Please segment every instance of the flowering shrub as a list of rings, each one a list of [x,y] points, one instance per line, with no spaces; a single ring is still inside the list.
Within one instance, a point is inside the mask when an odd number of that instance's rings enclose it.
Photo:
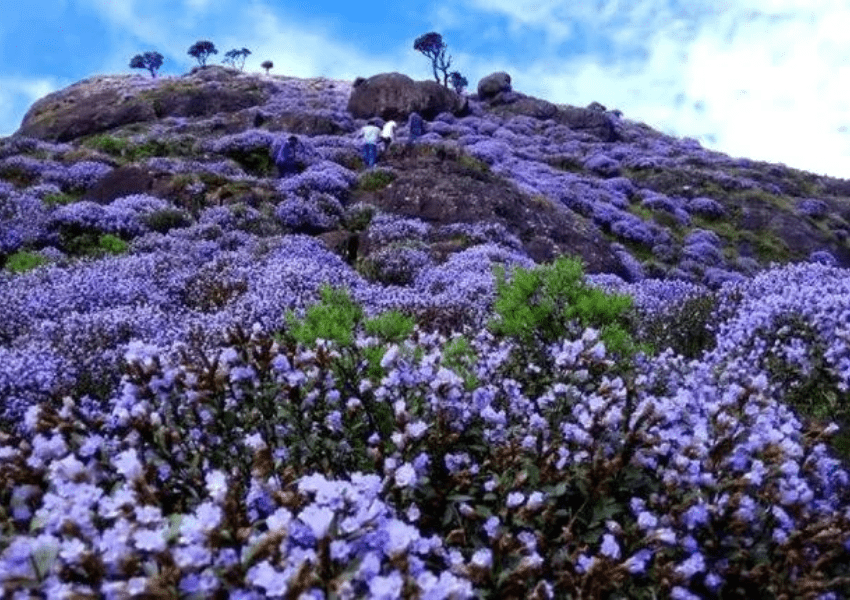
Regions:
[[[286,199],[279,204],[275,210],[275,215],[281,224],[291,232],[313,234],[334,229],[339,225],[343,209],[338,200],[332,196],[325,194],[311,194],[308,198],[292,195],[288,195]]]
[[[803,215],[815,218],[820,218],[825,216],[828,211],[828,206],[825,201],[809,198],[801,200],[797,203],[796,208],[799,213]]]
[[[380,214],[372,218],[368,231],[368,235],[373,244],[383,245],[396,241],[423,241],[427,240],[431,230],[430,225],[418,219],[401,217],[390,214]]]
[[[398,244],[392,243],[372,253],[367,257],[358,261],[358,271],[368,279],[374,281],[378,281],[386,285],[410,285],[415,279],[420,270],[430,265],[432,261],[427,250],[406,244]]]
[[[691,213],[711,218],[719,218],[725,215],[725,210],[721,204],[711,198],[703,197],[697,197],[690,200],[687,204],[687,208]]]
[[[155,347],[133,342],[125,351],[126,373],[104,412],[73,398],[32,408],[23,419],[30,445],[8,436],[0,448],[8,536],[0,554],[0,582],[7,591],[25,584],[39,589],[113,595],[170,590],[251,598],[299,593],[402,598],[402,589],[436,598],[572,595],[646,597],[653,595],[722,597],[729,589],[757,595],[767,585],[794,598],[814,591],[845,593],[848,475],[819,442],[824,432],[806,425],[770,397],[765,377],[744,379],[734,370],[715,380],[712,371],[667,354],[635,364],[635,377],[615,377],[609,353],[593,329],[561,339],[547,348],[554,367],[545,371],[540,393],[527,392],[541,372],[506,378],[511,344],[483,333],[463,343],[414,332],[396,317],[397,326],[366,326],[356,304],[327,290],[322,303],[275,338],[259,328],[232,331],[222,348],[170,361]],[[473,389],[449,365],[476,377]]]
[[[281,180],[278,185],[278,189],[283,193],[303,193],[310,191],[322,192],[336,196],[341,199],[345,198],[357,180],[357,174],[331,161],[324,160],[310,166],[303,172],[298,175]]]

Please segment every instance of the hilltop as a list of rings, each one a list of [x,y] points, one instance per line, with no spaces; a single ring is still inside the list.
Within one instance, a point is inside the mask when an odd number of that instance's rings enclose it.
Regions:
[[[58,186],[65,204],[77,200],[105,204],[129,194],[150,194],[185,212],[190,222],[208,205],[249,206],[263,215],[266,234],[298,231],[316,235],[353,265],[379,261],[383,247],[365,231],[353,230],[333,215],[283,227],[273,214],[292,192],[305,196],[313,171],[333,162],[357,180],[334,197],[344,206],[367,205],[381,212],[422,221],[429,233],[409,242],[439,263],[471,242],[450,228],[459,223],[486,225],[488,241],[505,242],[540,263],[564,254],[580,255],[591,273],[613,273],[632,281],[648,277],[678,279],[712,285],[753,273],[773,262],[814,260],[850,266],[850,182],[773,164],[733,158],[701,148],[696,140],[672,138],[595,103],[587,109],[554,104],[513,91],[509,83],[487,93],[467,95],[455,106],[433,98],[425,135],[411,152],[404,152],[406,114],[381,97],[371,109],[374,116],[399,119],[398,143],[368,173],[361,159],[356,135],[367,120],[369,105],[356,118],[349,109],[356,82],[250,74],[226,67],[207,66],[178,77],[147,78],[140,75],[95,76],[44,97],[29,109],[18,132],[0,143],[0,176],[20,187],[49,182],[43,172],[59,169],[98,171],[81,184],[65,181]],[[273,146],[288,134],[300,135],[307,149],[298,177],[284,190],[268,154]],[[382,275],[373,263],[369,276],[399,283],[409,282],[416,273]]]
[[[470,96],[393,72],[345,81],[259,76],[211,65],[180,77],[93,77],[36,102],[16,135],[0,140],[0,486],[0,591],[5,597],[150,598],[595,598],[834,598],[850,596],[850,279],[847,268],[848,182],[707,151],[692,140],[670,138],[597,103],[584,108],[556,104],[512,90],[509,73],[488,75]],[[371,169],[364,166],[357,134],[368,119],[399,119],[398,139]],[[270,154],[291,134],[301,138],[296,172],[279,178]],[[426,117],[425,133],[408,147],[407,115],[413,109]]]

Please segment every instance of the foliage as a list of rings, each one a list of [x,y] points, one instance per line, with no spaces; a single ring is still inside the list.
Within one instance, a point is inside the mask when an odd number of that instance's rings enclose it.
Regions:
[[[439,33],[433,32],[429,32],[418,37],[414,43],[414,49],[422,53],[427,57],[431,59],[434,76],[437,83],[441,83],[437,71],[443,72],[443,85],[448,88],[448,70],[451,64],[451,57],[445,58],[446,45]]]
[[[13,273],[23,273],[38,267],[47,263],[47,259],[43,256],[37,253],[26,251],[18,251],[6,258],[5,265],[5,269]]]
[[[101,254],[101,253],[114,255],[123,254],[128,250],[128,244],[117,236],[110,234],[103,234],[99,236],[97,247],[94,251],[95,254]]]
[[[639,332],[636,337],[657,351],[662,351],[667,348],[687,358],[697,358],[714,346],[715,337],[710,325],[714,320],[714,314],[717,304],[716,296],[713,292],[689,297],[678,303],[671,302],[670,307],[656,313],[643,316],[637,325]]]
[[[449,82],[454,89],[460,95],[468,85],[468,80],[464,77],[457,71],[453,71],[453,72],[449,74]]]
[[[241,50],[237,49],[233,49],[227,52],[223,61],[225,64],[229,64],[234,67],[236,67],[238,61],[240,71],[243,70],[246,57],[252,53],[248,49],[243,47]]]
[[[288,332],[300,343],[310,346],[314,345],[319,338],[331,341],[343,346],[350,346],[353,342],[353,334],[354,326],[362,319],[363,313],[362,308],[353,301],[345,289],[334,289],[326,285],[320,289],[321,302],[308,308],[303,320],[298,320],[292,312],[288,313],[286,319],[289,326]]]
[[[478,387],[479,381],[474,369],[477,361],[477,356],[473,348],[464,336],[458,335],[452,339],[444,346],[442,358],[445,366],[454,371],[463,379],[466,390],[471,391]]]
[[[375,169],[360,174],[358,178],[358,188],[364,191],[375,191],[384,188],[395,180],[396,176],[394,172],[387,170]]]
[[[42,201],[49,206],[63,206],[72,204],[79,201],[81,194],[77,193],[70,194],[59,192],[61,193],[47,194]]]
[[[143,222],[152,230],[161,233],[166,233],[172,229],[189,226],[189,220],[184,212],[180,210],[172,208],[161,209],[148,214],[143,218]]]
[[[150,51],[140,55],[136,54],[131,60],[129,64],[130,68],[141,68],[149,70],[153,79],[156,77],[156,71],[163,65],[163,57],[159,52]]]
[[[506,282],[504,267],[496,267],[497,287],[494,309],[496,315],[489,323],[490,330],[498,335],[516,338],[525,346],[549,345],[589,327],[601,330],[601,338],[609,352],[622,355],[631,355],[637,349],[628,331],[630,324],[628,315],[633,303],[628,295],[608,294],[583,282],[583,266],[579,258],[560,257],[550,265],[544,265],[531,269],[515,268],[510,283]]]
[[[266,74],[268,75],[269,74],[269,70],[274,66],[273,62],[269,60],[267,60],[260,64],[262,68],[266,70]]]
[[[197,59],[201,67],[205,66],[207,58],[212,54],[217,54],[218,52],[213,43],[202,39],[191,46],[187,53]]]
[[[129,247],[125,241],[115,235],[96,231],[80,230],[73,228],[64,228],[60,235],[62,248],[66,253],[76,256],[101,257],[108,255],[117,255],[126,253]]]

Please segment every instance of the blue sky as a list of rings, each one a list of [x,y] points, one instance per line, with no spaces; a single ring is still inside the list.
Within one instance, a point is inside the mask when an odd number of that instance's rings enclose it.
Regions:
[[[482,0],[366,2],[226,0],[4,0],[0,6],[0,136],[14,133],[31,103],[50,92],[96,74],[147,73],[128,69],[132,55],[154,49],[166,58],[160,74],[181,75],[197,63],[185,52],[197,40],[210,39],[220,51],[210,62],[220,62],[229,49],[246,47],[252,51],[244,69],[259,72],[262,60],[274,61],[273,74],[344,79],[396,70],[419,80],[432,77],[429,59],[412,49],[413,39],[431,30],[443,34],[453,66],[468,78],[473,93],[478,80],[492,71],[507,70],[517,91],[558,103],[584,106],[595,100],[664,132],[698,139],[706,147],[737,156],[782,163],[815,172],[850,179],[850,0]]]

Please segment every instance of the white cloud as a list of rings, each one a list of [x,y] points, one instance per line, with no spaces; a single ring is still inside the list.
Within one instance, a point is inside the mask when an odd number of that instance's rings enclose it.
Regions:
[[[694,3],[670,10],[657,1],[625,3],[614,0],[600,3],[597,11],[592,3],[521,0],[468,0],[476,7],[506,15],[519,27],[538,28],[556,38],[563,29],[548,20],[563,14],[580,22],[593,35],[612,40],[617,60],[603,63],[601,55],[573,54],[541,44],[540,53],[524,63],[516,59],[499,67],[511,73],[516,90],[560,103],[583,106],[594,100],[624,111],[626,117],[678,136],[696,137],[706,146],[731,155],[784,163],[793,167],[850,178],[850,134],[841,131],[850,128],[850,100],[844,88],[850,77],[850,42],[845,32],[850,29],[850,5],[840,8],[828,0],[744,0],[722,4]],[[474,65],[487,66],[482,60]]]

